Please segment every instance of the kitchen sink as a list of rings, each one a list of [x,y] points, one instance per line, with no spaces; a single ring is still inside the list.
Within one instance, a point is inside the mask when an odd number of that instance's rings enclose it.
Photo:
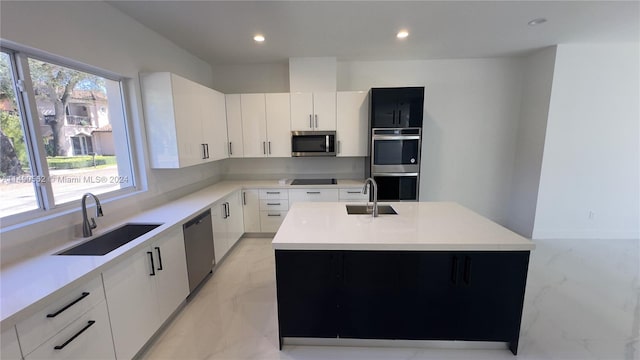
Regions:
[[[373,211],[373,205],[369,206],[365,205],[346,205],[347,213],[350,215],[371,215]],[[378,215],[395,215],[398,213],[389,205],[378,205]]]
[[[97,256],[104,255],[133,240],[149,232],[162,225],[163,224],[126,224],[122,226],[102,235],[57,254],[55,255],[74,255]]]

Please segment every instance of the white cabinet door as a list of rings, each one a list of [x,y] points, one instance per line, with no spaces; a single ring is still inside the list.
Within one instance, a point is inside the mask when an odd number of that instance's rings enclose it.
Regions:
[[[291,109],[291,131],[310,131],[314,129],[313,112],[313,94],[309,93],[290,93]]]
[[[0,334],[0,359],[7,360],[17,360],[22,359],[22,357],[15,328],[13,327],[4,331]]]
[[[203,106],[201,102],[203,98],[199,85],[181,77],[171,74],[172,89],[168,90],[173,92],[173,103],[174,107],[173,111],[179,149],[179,163],[180,167],[190,166],[201,163],[204,157],[203,139],[201,125],[203,115]]]
[[[260,212],[259,204],[260,206],[259,191],[256,189],[251,189],[249,190],[243,190],[242,194],[243,208],[243,212],[244,232],[260,232]]]
[[[25,356],[25,360],[46,359],[76,359],[80,360],[91,359],[115,359],[115,357],[106,303],[102,301],[59,332],[31,353]]]
[[[212,205],[211,211],[213,227],[214,255],[215,253],[215,263],[219,263],[228,250],[228,234],[226,218],[226,205],[224,199]]]
[[[313,100],[314,118],[313,120],[314,130],[325,131],[336,131],[336,92],[320,92],[318,93],[313,93]]]
[[[229,143],[228,148],[229,157],[235,158],[236,157],[244,157],[243,144],[242,114],[241,109],[241,98],[240,94],[233,94],[229,95],[225,95],[228,139]]]
[[[242,119],[243,135],[244,157],[265,157],[267,152],[266,126],[265,101],[265,94],[241,94],[241,103]]]
[[[274,93],[270,94],[265,94],[266,106],[266,110],[267,138],[268,142],[267,151],[269,157],[291,157],[291,130],[290,97],[289,93]]]
[[[288,211],[261,211],[261,226],[262,232],[269,233],[273,233],[277,232],[285,217]]]
[[[240,239],[244,232],[243,208],[240,191],[236,191],[225,198],[227,203],[228,211],[227,224],[228,238],[228,247],[230,248]]]
[[[337,140],[337,157],[363,157],[368,155],[368,148],[370,139],[368,135],[368,127],[369,107],[368,92],[358,91],[352,92],[337,92],[337,130],[336,134]]]
[[[289,207],[291,207],[293,203],[300,201],[323,202],[337,202],[339,199],[339,193],[338,189],[326,189],[311,188],[307,189],[289,189]]]
[[[158,316],[161,324],[170,316],[187,297],[189,293],[188,280],[183,232],[181,227],[175,227],[164,234],[160,239],[156,240],[152,246],[152,251],[155,258],[154,264],[156,268],[156,273],[158,308]]]
[[[155,277],[156,270],[151,265],[151,257],[153,253],[150,248],[145,248],[107,270],[103,272],[103,278],[116,353],[117,359],[131,359],[142,347],[154,333],[160,324],[157,314],[157,303]]]
[[[210,89],[204,89],[208,93],[207,112],[208,116],[203,117],[203,133],[206,137],[204,143],[207,145],[208,157],[207,161],[213,161],[228,158],[228,147],[227,126],[225,100],[225,95],[217,91]]]

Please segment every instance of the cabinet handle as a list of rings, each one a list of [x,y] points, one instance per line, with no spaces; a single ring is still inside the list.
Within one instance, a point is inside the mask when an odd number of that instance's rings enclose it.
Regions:
[[[312,128],[313,128],[312,118],[312,114],[309,114],[309,127]]]
[[[340,150],[341,146],[340,148],[341,143],[339,139],[337,142],[337,153],[340,153]]]
[[[243,192],[243,205],[246,205],[246,192]]]
[[[94,324],[96,322],[93,320],[89,320],[86,326],[84,327],[74,335],[62,344],[63,345],[54,346],[54,350],[61,350],[74,340],[81,334]]]
[[[227,217],[226,202],[221,204],[222,206],[223,215],[223,219],[226,219]]]
[[[392,118],[392,124],[395,124],[396,120],[396,111],[394,108]]]
[[[46,318],[53,318],[60,314],[86,297],[90,295],[90,293],[88,292],[82,292],[81,296],[76,299],[59,310],[54,313],[48,314],[47,314]]]
[[[268,217],[279,217],[282,215],[280,214],[267,214]]]
[[[280,192],[270,192],[268,191],[265,193],[270,194],[280,194]]]
[[[162,260],[161,256],[161,252],[160,247],[155,247],[156,250],[158,255],[159,267],[156,269],[160,271],[163,270]]]
[[[318,191],[308,191],[305,193],[310,194],[319,194],[322,192]]]
[[[153,257],[153,253],[151,252],[147,252],[147,253],[149,256],[151,264],[151,274],[150,272],[149,276],[154,276],[156,275],[155,271],[155,267]]]
[[[230,155],[234,154],[232,152],[232,142],[229,142],[229,155]]]
[[[268,203],[265,205],[274,206],[278,206],[282,204],[280,203]]]
[[[268,141],[268,154],[271,154],[271,143],[272,142]]]
[[[458,273],[458,260],[457,256],[454,256],[452,260],[451,280],[454,285],[457,285]]]
[[[230,203],[228,202],[226,202],[226,208],[227,214],[226,212],[227,218],[230,217]]]
[[[266,142],[263,141],[262,144],[263,142],[263,154],[267,155],[266,154]]]
[[[206,159],[206,150],[204,142],[203,144],[200,145],[202,145],[202,149],[203,153],[202,159]]]
[[[362,192],[360,191],[347,191],[348,194],[362,194]]]
[[[206,156],[208,160],[210,157],[209,149],[209,145],[207,142],[206,147]]]
[[[313,115],[315,116],[315,126],[317,129],[318,125],[318,116],[317,114]]]
[[[398,113],[398,123],[400,126],[401,122],[401,110],[399,110]]]
[[[471,258],[468,256],[465,257],[465,262],[463,274],[463,280],[465,284],[466,285],[470,285],[471,265]]]

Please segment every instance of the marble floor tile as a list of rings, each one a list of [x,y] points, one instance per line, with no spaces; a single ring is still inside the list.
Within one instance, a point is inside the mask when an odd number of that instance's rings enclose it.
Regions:
[[[540,360],[588,359],[629,360],[640,359],[640,242],[636,240],[536,240],[537,249],[531,255],[520,340],[519,354],[516,358],[506,349],[467,349],[322,346],[285,346],[282,351],[278,351],[274,255],[268,238],[247,238],[241,240],[210,278],[141,356],[143,359],[290,360],[366,359],[377,360],[484,359],[488,360],[515,359]]]

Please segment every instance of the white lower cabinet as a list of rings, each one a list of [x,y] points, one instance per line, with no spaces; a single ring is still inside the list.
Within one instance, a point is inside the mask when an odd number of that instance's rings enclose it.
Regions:
[[[17,360],[22,359],[22,356],[19,345],[15,327],[13,327],[3,331],[0,335],[0,359],[7,360]]]
[[[25,356],[25,360],[40,359],[76,359],[80,360],[89,359],[114,359],[115,357],[108,316],[106,302],[103,300],[59,332],[32,352]]]
[[[131,359],[145,344],[171,314],[187,296],[189,292],[183,234],[181,227],[176,227],[160,237],[149,246],[103,272],[105,291],[111,322],[116,355],[118,359]]]
[[[236,191],[214,204],[212,210],[214,242],[215,262],[218,263],[241,237],[244,233],[243,204],[240,191]]]
[[[262,189],[259,191],[260,201],[260,222],[261,232],[268,233],[272,233],[277,232],[288,211],[289,205],[289,189]]]
[[[338,189],[327,189],[310,188],[306,189],[291,189],[289,192],[289,207],[295,202],[303,201],[312,202],[337,202],[339,199],[339,193]]]
[[[339,190],[339,201],[344,202],[367,202],[369,198],[369,191],[366,195],[362,192],[362,188],[344,188]]]
[[[248,190],[243,190],[242,193],[243,213],[244,227],[244,231],[251,233],[256,233],[261,231],[260,224],[260,205],[259,190],[255,189],[250,189]]]

